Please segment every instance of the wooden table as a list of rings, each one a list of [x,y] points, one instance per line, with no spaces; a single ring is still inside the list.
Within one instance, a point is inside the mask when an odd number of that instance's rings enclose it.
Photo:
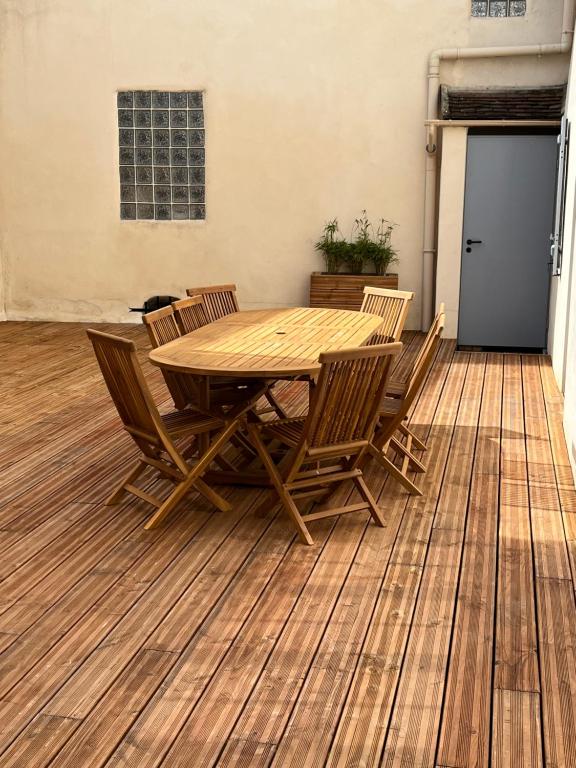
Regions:
[[[150,354],[150,361],[159,367],[203,377],[222,376],[244,377],[254,379],[294,378],[305,375],[314,376],[319,370],[318,357],[321,352],[361,346],[381,325],[382,319],[377,316],[356,311],[310,308],[287,308],[243,311],[226,316],[195,331],[155,349]]]
[[[170,370],[188,374],[199,379],[199,407],[210,411],[211,378],[216,377],[230,377],[257,380],[289,379],[307,376],[313,379],[320,369],[318,358],[321,352],[361,346],[381,327],[382,317],[355,311],[312,308],[291,308],[242,311],[228,315],[182,337],[150,351],[149,358],[154,365]],[[217,483],[265,486],[270,484],[267,473],[260,471],[219,471],[208,472],[204,478],[210,483]]]

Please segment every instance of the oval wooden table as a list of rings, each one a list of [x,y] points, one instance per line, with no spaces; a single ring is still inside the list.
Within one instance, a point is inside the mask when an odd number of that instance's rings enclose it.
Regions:
[[[355,311],[313,308],[290,308],[241,311],[228,315],[184,336],[152,350],[149,355],[150,361],[158,367],[191,375],[201,380],[199,406],[205,410],[210,410],[210,378],[215,377],[231,377],[258,380],[291,379],[306,376],[313,379],[320,369],[318,358],[321,352],[362,346],[381,326],[383,320],[379,316]],[[269,485],[267,473],[214,471],[206,474],[208,482],[256,485]]]
[[[318,358],[321,352],[362,346],[383,323],[379,316],[355,311],[311,308],[288,308],[241,311],[226,316],[180,338],[154,349],[149,356],[152,363],[159,367],[200,376],[231,376],[255,379],[294,378],[305,375],[314,376],[319,370]]]

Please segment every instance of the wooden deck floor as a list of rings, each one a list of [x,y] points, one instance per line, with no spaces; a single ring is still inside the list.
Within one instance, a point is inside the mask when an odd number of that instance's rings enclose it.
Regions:
[[[107,492],[125,472],[133,452],[118,425],[80,324],[6,323],[0,324],[0,737],[1,767],[187,766],[402,766],[483,767],[576,766],[576,617],[574,591],[576,560],[576,497],[561,429],[562,403],[547,358],[458,353],[445,341],[411,418],[420,436],[429,440],[423,498],[411,498],[374,466],[368,475],[387,517],[386,529],[376,528],[363,513],[311,524],[315,546],[300,546],[282,514],[253,515],[261,495],[255,490],[229,489],[233,512],[217,513],[198,497],[189,498],[163,528],[147,533],[141,527],[151,508],[134,499],[118,507],[102,506]],[[300,385],[291,385],[283,395],[289,409],[303,403]],[[156,398],[168,401],[157,372],[146,367]],[[420,337],[407,333],[404,366],[417,349]],[[141,327],[122,326],[116,329],[146,345]]]

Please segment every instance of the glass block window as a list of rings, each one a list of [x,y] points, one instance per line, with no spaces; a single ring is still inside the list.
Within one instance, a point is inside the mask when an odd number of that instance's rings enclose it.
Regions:
[[[526,13],[526,0],[472,0],[472,16],[477,17],[511,17],[524,16]]]
[[[205,218],[205,135],[202,91],[120,91],[117,97],[119,141],[120,183],[120,218],[130,220],[184,220]]]

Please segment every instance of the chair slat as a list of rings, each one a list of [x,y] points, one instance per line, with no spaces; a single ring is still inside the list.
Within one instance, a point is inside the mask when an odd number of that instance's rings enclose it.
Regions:
[[[192,332],[206,325],[210,322],[207,315],[204,304],[203,296],[197,295],[188,298],[173,302],[172,306],[177,324],[181,334],[184,335]]]
[[[414,296],[413,292],[400,291],[389,289],[383,289],[366,286],[364,290],[364,296],[361,311],[383,317],[383,324],[376,334],[369,341],[369,345],[399,341],[405,324],[410,303]]]
[[[201,296],[203,300],[205,311],[209,321],[212,322],[222,317],[239,311],[239,307],[236,295],[236,285],[232,284],[221,285],[198,287],[187,289],[187,295],[191,297],[197,296]]]

